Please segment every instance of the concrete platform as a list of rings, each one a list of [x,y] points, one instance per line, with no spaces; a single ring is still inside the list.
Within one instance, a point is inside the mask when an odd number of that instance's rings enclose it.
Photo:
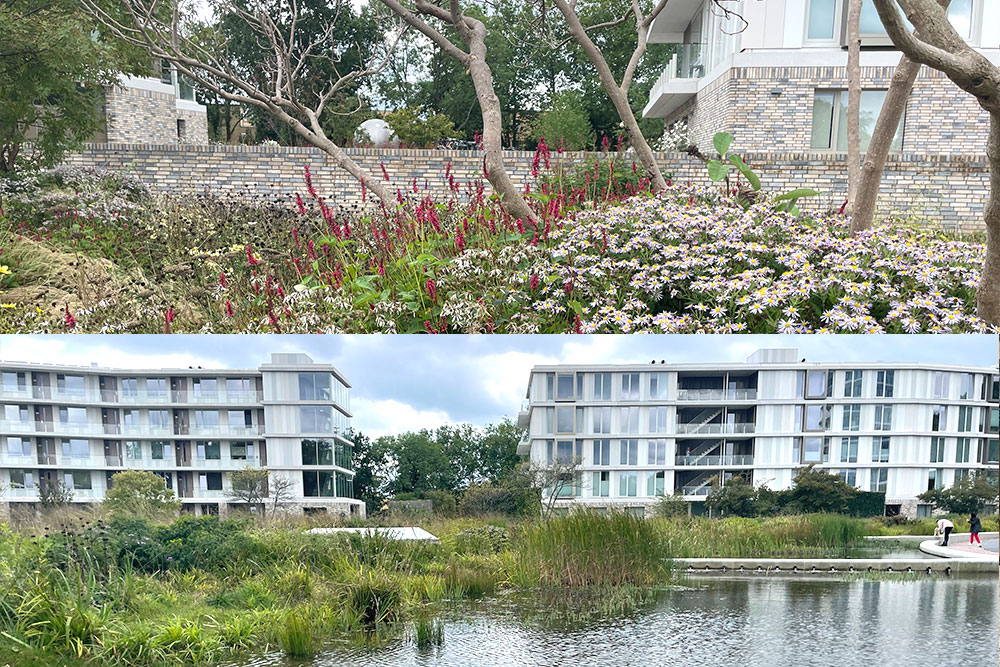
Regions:
[[[1000,563],[1000,554],[983,549],[977,545],[974,547],[969,545],[969,533],[963,534],[953,534],[949,536],[949,543],[947,547],[941,546],[939,537],[922,541],[919,546],[921,552],[947,559],[955,559],[981,561],[993,564],[996,568]],[[980,539],[991,539],[997,534],[980,533]]]
[[[313,528],[307,532],[316,534],[354,533],[363,534],[367,536],[378,535],[394,540],[440,542],[437,537],[419,527],[357,527],[353,528]]]
[[[852,572],[904,572],[956,574],[998,574],[997,561],[971,558],[953,559],[869,559],[836,558],[820,559],[792,558],[680,558],[673,561],[675,565],[693,572],[812,574],[840,574]]]

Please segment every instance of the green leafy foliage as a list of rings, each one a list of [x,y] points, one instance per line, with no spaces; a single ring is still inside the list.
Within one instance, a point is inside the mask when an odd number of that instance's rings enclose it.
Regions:
[[[963,514],[978,513],[987,505],[995,505],[997,501],[998,489],[995,476],[991,478],[985,475],[966,475],[952,486],[944,489],[932,489],[921,494],[918,498],[923,501],[951,513]]]
[[[129,517],[152,518],[177,511],[181,503],[175,499],[173,490],[167,487],[163,478],[151,472],[145,471],[131,470],[114,473],[111,488],[107,490],[103,504],[113,517]]]
[[[536,139],[544,138],[550,146],[559,146],[569,150],[582,150],[594,144],[594,132],[578,93],[571,91],[564,91],[553,98],[548,107],[538,117],[535,123],[533,135]]]
[[[391,127],[400,141],[403,145],[418,148],[429,148],[435,146],[438,140],[454,136],[454,125],[451,119],[443,114],[421,108],[405,108],[400,110],[386,113],[384,118]]]

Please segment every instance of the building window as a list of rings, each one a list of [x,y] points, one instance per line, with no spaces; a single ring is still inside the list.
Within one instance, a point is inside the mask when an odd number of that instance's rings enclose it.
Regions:
[[[843,469],[839,471],[840,478],[847,484],[852,487],[856,486],[856,469]]]
[[[651,433],[667,433],[667,407],[663,406],[649,408],[649,428]]]
[[[981,462],[985,464],[995,464],[1000,462],[1000,440],[995,438],[982,441],[983,447]]]
[[[84,395],[84,380],[83,376],[57,374],[57,389],[59,393],[78,396]]]
[[[334,465],[334,445],[332,440],[320,439],[305,439],[301,441],[302,465],[317,465],[330,466]]]
[[[122,378],[120,382],[121,386],[121,395],[124,397],[133,397],[137,396],[137,378]]]
[[[620,431],[624,433],[631,433],[629,434],[639,433],[639,407],[621,407],[619,412],[620,418]]]
[[[931,431],[939,432],[947,430],[947,406],[936,405],[932,407],[932,418]]]
[[[241,442],[235,441],[230,444],[230,458],[233,460],[251,460],[255,458],[255,447],[253,443],[249,442]]]
[[[939,463],[944,462],[945,438],[941,437],[931,437],[930,462],[933,463]]]
[[[317,400],[328,401],[332,400],[331,387],[331,375],[327,373],[308,372],[298,374],[299,394],[299,400]]]
[[[638,400],[640,395],[639,382],[640,373],[624,373],[622,376],[622,400]]]
[[[862,384],[863,372],[859,370],[849,370],[845,372],[844,397],[862,397]]]
[[[170,427],[168,410],[148,410],[148,420],[150,428],[159,429],[169,429]]]
[[[888,470],[885,468],[873,468],[870,472],[869,490],[872,492],[878,492],[885,493],[887,490],[887,476]]]
[[[841,438],[841,452],[840,461],[846,463],[856,463],[857,461],[859,437],[845,437]]]
[[[638,440],[632,439],[620,440],[620,452],[619,465],[637,465],[638,455]]]
[[[610,465],[610,440],[608,439],[593,440],[593,465],[606,466]]]
[[[847,152],[847,90],[816,90],[814,93],[811,140],[810,147],[817,150],[835,150],[839,152]],[[861,93],[859,116],[860,120],[861,152],[867,151],[887,90],[866,90]],[[905,112],[890,145],[890,151],[902,151]]]
[[[167,391],[166,378],[146,378],[145,381],[147,396],[154,398],[162,398],[167,396]]]
[[[945,372],[934,372],[934,398],[949,398],[949,378],[950,374]]]
[[[545,373],[546,387],[546,400],[550,401],[554,399],[554,373]]]
[[[795,438],[795,452],[793,456],[793,461],[797,463],[800,462],[804,464],[824,462],[824,438],[818,437]]]
[[[842,430],[847,431],[856,431],[860,430],[860,421],[861,405],[847,405],[843,406],[843,417]]]
[[[11,422],[29,423],[29,414],[27,406],[10,405],[3,406],[4,419]]]
[[[593,473],[593,496],[598,497],[608,497],[610,493],[610,471],[598,471]]]
[[[974,389],[975,385],[975,375],[968,373],[964,373],[960,375],[960,388],[959,399],[964,400],[973,399],[975,393]]]
[[[664,495],[665,483],[665,471],[656,471],[648,474],[647,479],[647,495],[652,496],[660,496]]]
[[[162,441],[151,441],[151,458],[155,460],[161,460],[166,459],[169,455],[169,443]]]
[[[199,489],[203,491],[221,491],[223,487],[222,482],[222,476],[220,472],[199,473]]]
[[[563,434],[572,434],[576,433],[575,422],[575,415],[576,409],[573,407],[555,407],[556,423],[556,433]]]
[[[333,432],[333,425],[331,408],[326,406],[300,406],[300,428],[303,433],[329,433]]]
[[[142,460],[142,451],[141,442],[137,441],[125,441],[124,445],[125,455],[126,459],[133,460]]]
[[[218,395],[218,383],[216,378],[195,378],[192,382],[192,387],[194,396],[199,397],[215,399]]]
[[[32,452],[30,439],[15,437],[7,437],[7,452],[9,456],[30,456]]]
[[[973,416],[973,407],[961,406],[958,411],[958,432],[969,432],[972,430]]]
[[[129,410],[127,409],[123,411],[122,425],[130,427],[135,427],[139,426],[139,410]]]
[[[574,441],[570,440],[561,440],[556,442],[556,457],[555,462],[558,464],[572,464],[574,461]]]
[[[956,463],[969,463],[971,443],[971,438],[958,438],[956,445]]]
[[[612,377],[611,373],[596,373],[594,376],[594,400],[611,400],[612,386]]]
[[[25,373],[21,372],[2,372],[2,387],[5,392],[21,392],[25,391],[27,387]]]
[[[196,428],[217,428],[219,425],[219,411],[208,411],[194,410],[195,424]]]
[[[872,462],[889,462],[890,444],[890,437],[886,436],[882,436],[873,438],[872,451]]]
[[[824,431],[829,430],[831,410],[830,406],[824,405],[810,405],[808,406],[796,406],[796,425],[798,431]]]
[[[87,490],[92,489],[92,477],[90,471],[73,471],[64,473],[64,483],[67,489],[78,490]]]
[[[254,390],[251,378],[227,378],[225,381],[227,394],[234,395],[251,394]]]
[[[10,484],[11,488],[20,489],[27,489],[35,487],[34,475],[33,471],[31,471],[20,469],[11,469],[9,473],[10,477]]]
[[[892,413],[892,405],[875,405],[875,411],[874,430],[879,431],[891,431]]]
[[[928,479],[926,487],[926,490],[932,490],[941,488],[942,482],[942,471],[938,469],[928,469]]]
[[[90,458],[90,450],[89,441],[85,439],[62,439],[62,456],[67,458],[82,459]]]
[[[58,407],[60,423],[65,424],[86,424],[86,408],[66,407]]]
[[[810,370],[807,374],[807,378],[805,396],[806,399],[817,399],[826,398],[831,394],[830,390],[832,382],[832,374],[824,370]]]
[[[611,433],[611,415],[612,411],[610,407],[600,407],[596,408],[591,408],[593,427],[593,433],[598,434],[607,434]]]
[[[576,393],[576,376],[572,373],[566,374],[560,373],[556,375],[556,393],[555,400],[560,401],[573,400],[577,398]]]
[[[650,399],[654,400],[667,398],[668,384],[668,374],[663,372],[654,372],[650,374]]]
[[[654,440],[649,440],[647,446],[647,463],[650,465],[666,465],[666,439],[656,439]]]
[[[890,370],[886,371],[878,371],[876,381],[876,396],[889,398],[893,397],[894,385],[894,371]]]
[[[619,496],[637,496],[637,484],[638,472],[621,472],[619,475]]]
[[[197,454],[197,458],[204,460],[221,460],[221,444],[217,441],[203,441],[196,444]]]
[[[809,0],[806,40],[833,40],[835,36],[835,31],[839,24],[838,0]]]
[[[165,59],[161,59],[160,64],[160,82],[166,84],[171,85],[173,84],[171,63]]]

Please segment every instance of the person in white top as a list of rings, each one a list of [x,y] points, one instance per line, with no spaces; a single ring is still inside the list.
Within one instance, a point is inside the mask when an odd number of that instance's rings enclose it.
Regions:
[[[940,546],[947,546],[950,533],[954,530],[954,525],[950,520],[943,518],[938,521],[934,533],[935,537],[940,534],[944,536]]]

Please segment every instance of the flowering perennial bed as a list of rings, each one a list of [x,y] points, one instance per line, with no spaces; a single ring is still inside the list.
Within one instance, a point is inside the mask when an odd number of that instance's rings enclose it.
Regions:
[[[414,182],[398,211],[378,210],[373,204],[339,209],[314,191],[307,172],[305,193],[291,201],[154,198],[128,175],[66,171],[35,181],[29,178],[0,191],[0,332],[476,332],[538,333],[735,332],[983,332],[992,330],[974,316],[975,292],[984,255],[984,245],[888,224],[853,238],[840,216],[795,218],[765,199],[746,209],[719,190],[675,185],[653,196],[636,172],[610,159],[575,175],[559,170],[527,193],[540,217],[537,223],[511,219],[485,194],[481,181],[460,186],[448,174],[451,197],[435,202]]]

